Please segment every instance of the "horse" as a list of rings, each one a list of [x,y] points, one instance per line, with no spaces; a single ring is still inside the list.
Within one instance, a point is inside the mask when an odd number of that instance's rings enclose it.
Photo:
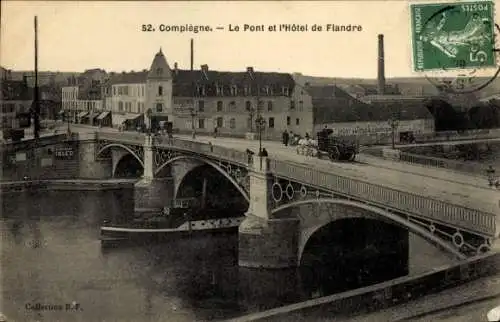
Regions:
[[[318,144],[317,140],[309,139],[305,138],[301,138],[298,142],[297,149],[297,154],[300,154],[308,156],[314,156],[317,151]]]

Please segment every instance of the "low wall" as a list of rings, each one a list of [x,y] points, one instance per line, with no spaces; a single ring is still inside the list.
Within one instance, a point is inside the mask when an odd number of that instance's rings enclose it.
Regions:
[[[454,160],[420,155],[404,152],[400,152],[400,161],[432,167],[447,169],[466,173],[485,176],[486,174],[486,165],[476,162],[462,162]]]
[[[270,310],[235,318],[234,321],[292,321],[291,316],[305,318],[315,316],[330,316],[353,313],[367,313],[405,302],[429,294],[433,293],[465,283],[481,277],[491,276],[500,272],[500,253],[479,256],[466,260],[457,265],[452,265],[436,269],[424,274],[399,278],[386,282],[354,290],[281,307]]]
[[[101,191],[110,190],[133,189],[135,183],[131,181],[129,182],[125,181],[121,182],[107,182],[106,180],[98,181],[81,181],[59,180],[38,180],[36,181],[12,182],[0,182],[0,192],[3,194],[16,193],[28,191]]]

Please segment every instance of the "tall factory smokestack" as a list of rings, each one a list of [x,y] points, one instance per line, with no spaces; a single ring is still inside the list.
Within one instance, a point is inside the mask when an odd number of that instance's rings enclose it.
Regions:
[[[378,83],[378,94],[382,95],[385,94],[385,71],[384,50],[384,35],[379,33],[378,38],[378,73],[377,77]]]
[[[194,48],[193,39],[191,39],[190,42],[190,65],[191,71],[193,71],[194,61]]]

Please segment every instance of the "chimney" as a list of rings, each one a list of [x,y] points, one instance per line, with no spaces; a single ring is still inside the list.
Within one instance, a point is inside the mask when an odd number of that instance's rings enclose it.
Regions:
[[[208,65],[206,64],[204,64],[200,66],[202,71],[205,72],[209,71],[208,70]]]
[[[23,83],[24,87],[28,87],[28,82],[27,78],[28,79],[26,75],[23,75]]]
[[[253,67],[247,67],[247,72],[251,74],[253,74],[254,70]]]
[[[377,77],[378,85],[378,94],[380,95],[384,95],[385,93],[385,72],[384,51],[384,38],[383,34],[379,34],[378,37],[378,73]]]
[[[193,71],[194,57],[194,45],[193,40],[191,37],[190,46],[190,63],[191,71]]]
[[[176,61],[174,64],[174,74],[177,75],[178,73],[178,64]]]

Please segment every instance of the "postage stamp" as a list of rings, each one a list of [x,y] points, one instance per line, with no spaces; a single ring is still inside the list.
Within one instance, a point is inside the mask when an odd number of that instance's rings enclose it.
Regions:
[[[451,70],[496,67],[495,42],[494,1],[472,1],[470,2],[440,3],[410,4],[412,39],[413,70],[417,72],[437,70]]]

